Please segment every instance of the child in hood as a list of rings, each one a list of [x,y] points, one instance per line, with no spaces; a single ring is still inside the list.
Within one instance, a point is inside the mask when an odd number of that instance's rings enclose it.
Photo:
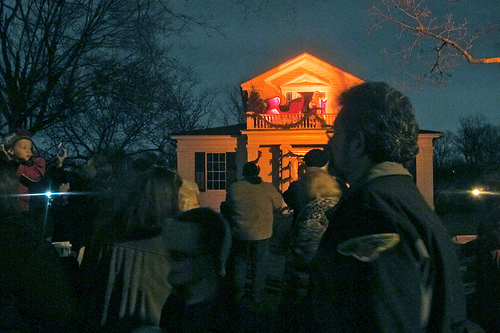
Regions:
[[[24,212],[28,212],[30,208],[30,188],[33,184],[38,182],[42,179],[46,172],[45,159],[38,155],[36,148],[31,138],[31,133],[25,129],[10,131],[3,139],[0,148],[0,153],[3,158],[13,163],[16,168],[16,173],[19,178],[18,193],[20,196],[20,209]]]

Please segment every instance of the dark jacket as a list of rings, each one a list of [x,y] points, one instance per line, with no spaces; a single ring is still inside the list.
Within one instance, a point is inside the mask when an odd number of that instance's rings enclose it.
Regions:
[[[500,205],[496,203],[489,207],[490,211],[481,220],[478,230],[478,238],[470,244],[475,246],[476,264],[476,291],[473,295],[473,300],[474,307],[470,313],[487,333],[495,333],[500,332],[500,316],[498,312],[500,308],[500,209]]]
[[[16,173],[19,177],[19,181],[18,194],[22,195],[20,201],[20,207],[22,211],[30,211],[30,189],[33,184],[39,182],[45,174],[46,169],[45,166],[45,159],[39,156],[37,156],[32,158],[28,161],[24,161],[18,164]]]
[[[174,291],[168,298],[162,310],[160,326],[164,332],[169,333],[171,332],[180,333],[184,332],[189,333],[227,332],[235,332],[240,331],[240,323],[235,306],[220,292],[216,298],[212,300],[188,305],[179,292]]]
[[[306,195],[305,182],[300,179],[292,182],[287,190],[282,194],[284,202],[288,205],[289,208],[293,210],[293,220],[295,221],[302,207],[303,207],[308,203],[309,199]]]
[[[309,298],[313,319],[312,327],[317,331],[348,332],[452,332],[462,325],[466,319],[461,277],[458,263],[450,237],[442,224],[420,193],[409,174],[398,164],[385,162],[378,166],[358,185],[353,185],[347,194],[332,211],[327,213],[330,223],[324,235],[314,261]],[[371,243],[365,239],[376,240],[379,235],[393,236],[394,243]],[[426,304],[431,307],[425,311]],[[427,319],[422,313],[429,314]]]
[[[60,265],[57,253],[53,245],[41,238],[37,232],[32,230],[32,226],[18,220],[4,217],[0,223],[0,243],[2,247],[2,253],[0,257],[0,332],[70,332],[71,327],[70,320],[74,310],[76,301],[66,273]]]

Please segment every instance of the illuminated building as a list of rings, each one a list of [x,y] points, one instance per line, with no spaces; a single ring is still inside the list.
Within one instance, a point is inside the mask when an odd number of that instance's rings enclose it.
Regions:
[[[322,148],[327,142],[326,130],[331,126],[339,110],[336,97],[344,90],[364,81],[348,73],[309,54],[304,53],[242,84],[241,88],[249,94],[253,90],[257,91],[261,99],[269,100],[264,113],[248,112],[246,123],[223,127],[191,131],[171,136],[177,141],[178,170],[182,177],[196,182],[200,188],[200,205],[219,209],[220,204],[225,198],[225,191],[229,184],[241,177],[241,170],[246,161],[256,161],[261,169],[260,175],[264,181],[271,182],[283,192],[287,189],[291,181],[297,180],[299,167],[306,152],[315,148]],[[432,140],[440,136],[439,132],[421,131],[418,142],[420,150],[413,170],[417,185],[428,202],[433,206],[433,151]]]

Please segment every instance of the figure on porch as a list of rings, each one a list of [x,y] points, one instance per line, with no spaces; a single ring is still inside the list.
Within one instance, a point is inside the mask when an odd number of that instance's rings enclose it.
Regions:
[[[327,100],[326,100],[324,92],[315,91],[312,96],[308,106],[309,106],[309,110],[310,110],[314,113],[325,113],[325,108]]]

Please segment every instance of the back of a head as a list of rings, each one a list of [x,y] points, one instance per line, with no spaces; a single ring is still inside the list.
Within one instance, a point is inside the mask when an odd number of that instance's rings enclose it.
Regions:
[[[152,167],[154,163],[149,159],[148,159],[142,157],[135,159],[132,163],[132,169],[138,172],[144,172],[148,170]]]
[[[182,213],[177,217],[177,221],[194,223],[200,226],[201,230],[201,236],[200,243],[209,253],[220,271],[219,273],[224,274],[225,264],[229,254],[231,245],[231,233],[229,223],[220,214],[209,208],[203,207],[189,210]]]
[[[179,190],[182,184],[182,180],[175,172],[164,167],[152,167],[151,169],[141,174],[135,181],[133,189],[131,190],[125,203],[123,215],[124,222],[126,226],[126,237],[133,239],[147,238],[158,234],[163,228],[165,221],[168,217],[174,217],[179,211]]]
[[[344,91],[339,98],[339,103],[342,107],[334,124],[339,124],[348,139],[362,132],[365,140],[365,151],[370,159],[376,163],[389,161],[403,164],[412,160],[418,151],[417,139],[419,130],[412,111],[412,105],[407,97],[384,82],[366,82]]]
[[[242,174],[244,178],[248,181],[253,184],[258,184],[262,182],[262,179],[259,177],[260,169],[256,163],[254,162],[248,162],[244,165]]]
[[[304,158],[304,162],[307,168],[308,167],[315,167],[319,168],[323,167],[327,165],[329,161],[329,157],[327,153],[323,150],[319,149],[313,149],[311,150],[305,154]]]
[[[304,182],[305,188],[305,193],[309,201],[312,200],[327,197],[335,197],[337,198],[341,196],[341,190],[337,180],[333,177],[325,170],[317,168],[309,171],[301,178]]]
[[[260,171],[259,168],[256,163],[252,162],[247,162],[244,166],[243,168],[243,172],[242,173],[244,177],[249,177],[258,176]]]

